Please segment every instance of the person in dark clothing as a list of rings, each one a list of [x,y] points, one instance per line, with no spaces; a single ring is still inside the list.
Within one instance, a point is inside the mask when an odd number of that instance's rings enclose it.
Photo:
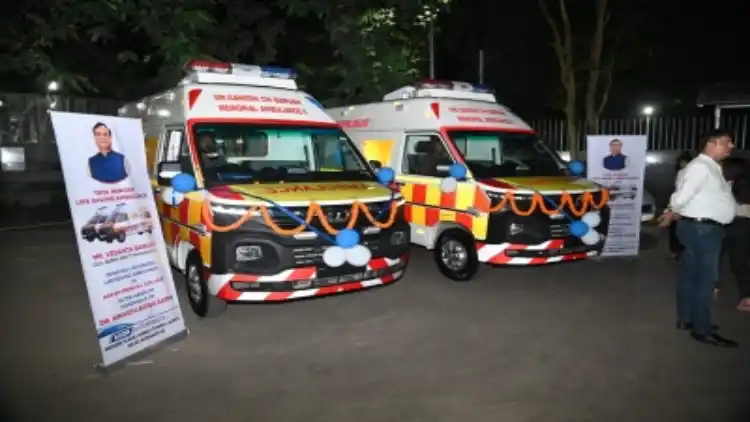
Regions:
[[[750,161],[737,157],[730,157],[723,164],[724,177],[730,182],[737,206],[735,220],[727,227],[727,235],[725,243],[725,249],[729,257],[730,269],[738,284],[738,290],[740,297],[740,302],[736,309],[743,312],[750,312]]]
[[[684,246],[680,242],[676,234],[676,224],[669,225],[669,245],[671,258],[678,259],[684,250]],[[683,151],[678,157],[675,166],[676,175],[675,180],[678,178],[681,171],[693,158],[692,154],[688,151]]]

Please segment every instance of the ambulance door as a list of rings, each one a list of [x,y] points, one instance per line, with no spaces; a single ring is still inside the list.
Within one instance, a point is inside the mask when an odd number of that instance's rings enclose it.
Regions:
[[[189,152],[184,127],[180,126],[169,126],[165,128],[163,136],[160,139],[158,158],[155,163],[154,172],[158,172],[159,163],[168,162],[177,162],[181,163],[181,172],[193,173],[192,165],[189,156]],[[184,222],[180,222],[180,217],[179,207],[173,207],[165,203],[161,199],[160,189],[155,189],[154,196],[156,202],[165,242],[170,260],[173,265],[177,265],[176,257],[177,253],[176,249]],[[176,174],[164,174],[163,177],[172,177]],[[158,173],[155,178],[159,178]]]
[[[445,168],[454,162],[445,144],[438,133],[406,133],[404,140],[400,166],[396,182],[401,186],[401,191],[406,201],[405,210],[405,216],[411,226],[412,242],[427,248],[432,248],[439,233],[442,205],[442,193],[440,187],[441,180],[446,176]]]

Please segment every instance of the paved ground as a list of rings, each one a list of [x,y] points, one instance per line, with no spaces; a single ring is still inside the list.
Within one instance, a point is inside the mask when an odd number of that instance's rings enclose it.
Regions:
[[[151,356],[149,361],[103,378],[91,370],[99,355],[71,231],[0,233],[1,257],[7,271],[0,301],[0,316],[3,326],[0,354],[0,421],[136,421],[387,422],[670,421],[750,421],[750,317],[735,312],[733,290],[717,302],[716,319],[725,334],[743,342],[745,348],[724,350],[696,344],[673,329],[673,263],[665,260],[662,250],[650,250],[637,260],[590,262],[529,269],[483,269],[475,283],[455,284],[440,277],[426,252],[417,249],[406,279],[389,287],[356,294],[275,306],[234,306],[220,319],[199,321],[185,309],[191,334],[185,341]]]

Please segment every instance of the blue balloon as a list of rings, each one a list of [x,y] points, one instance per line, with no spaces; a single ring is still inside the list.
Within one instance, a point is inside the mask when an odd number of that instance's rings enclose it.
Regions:
[[[189,192],[195,190],[196,186],[196,182],[195,178],[191,175],[186,173],[180,173],[172,178],[171,183],[173,189],[178,192],[183,193]]]
[[[394,170],[388,167],[384,167],[377,171],[376,176],[379,182],[384,185],[388,185],[392,183],[395,178],[395,174]]]
[[[337,234],[335,239],[337,244],[341,247],[346,249],[351,248],[360,243],[360,236],[358,232],[352,229],[343,229]]]
[[[590,229],[588,225],[582,221],[578,220],[572,222],[569,227],[570,234],[576,237],[583,237]]]
[[[455,163],[450,166],[449,173],[450,176],[458,180],[462,180],[462,179],[466,178],[467,172],[467,171],[466,167],[460,164],[456,163]]]
[[[571,172],[575,175],[580,175],[584,172],[585,168],[584,164],[579,160],[576,160],[569,163],[569,168]]]

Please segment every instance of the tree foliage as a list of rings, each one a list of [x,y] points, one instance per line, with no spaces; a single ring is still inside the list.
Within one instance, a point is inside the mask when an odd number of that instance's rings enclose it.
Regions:
[[[538,0],[541,11],[552,32],[551,44],[558,62],[561,83],[565,93],[561,108],[565,115],[568,144],[572,155],[576,157],[580,150],[580,132],[579,121],[582,116],[589,131],[594,131],[600,116],[606,105],[612,84],[615,60],[618,44],[612,43],[605,54],[605,48],[611,15],[608,0],[594,0],[594,14],[593,31],[583,34],[574,32],[567,0],[557,0],[556,11],[549,7],[547,0]]]
[[[384,92],[408,83],[420,73],[427,50],[426,10],[431,15],[446,8],[450,0],[354,0],[348,3],[325,0],[275,0],[269,1],[197,0],[37,0],[33,2],[9,2],[0,16],[0,51],[7,52],[0,61],[0,77],[7,82],[1,89],[17,88],[42,90],[47,80],[58,80],[68,91],[124,98],[131,98],[159,90],[176,82],[186,61],[193,58],[209,58],[265,64],[273,63],[284,44],[289,43],[288,50],[294,50],[296,41],[284,39],[296,19],[309,25],[297,34],[310,39],[324,39],[331,54],[320,60],[321,51],[295,51],[294,63],[279,63],[283,65],[297,65],[303,83],[320,91],[315,93],[334,102],[375,99]],[[29,85],[18,84],[18,80],[32,76]]]
[[[239,2],[207,0],[38,0],[33,2],[15,3],[13,13],[4,13],[0,39],[0,49],[9,52],[0,63],[0,74],[23,74],[34,75],[39,84],[55,79],[74,92],[93,92],[118,93],[118,87],[103,85],[120,83],[120,89],[132,93],[132,88],[122,82],[127,77],[135,77],[143,90],[154,89],[176,81],[186,61],[193,58],[219,57],[233,59],[252,50],[260,60],[269,60],[273,58],[276,39],[283,30],[281,20],[269,18],[270,10],[261,2]]]
[[[437,14],[449,7],[450,0],[373,1],[359,0],[348,2],[338,2],[326,0],[288,0],[283,2],[287,11],[296,16],[313,15],[322,21],[326,29],[333,52],[333,61],[323,69],[308,70],[307,78],[316,77],[332,78],[337,81],[331,94],[322,98],[328,103],[333,104],[345,102],[374,100],[384,93],[412,82],[421,72],[421,68],[427,55],[426,44],[429,21],[437,18]]]

